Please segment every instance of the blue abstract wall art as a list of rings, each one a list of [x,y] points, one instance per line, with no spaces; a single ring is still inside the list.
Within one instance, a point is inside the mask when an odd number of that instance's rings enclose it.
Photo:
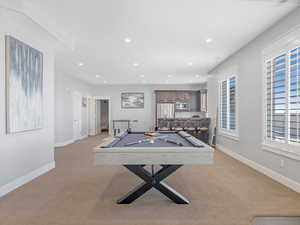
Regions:
[[[6,102],[7,108],[6,112],[7,118],[7,133],[14,133],[32,130],[41,129],[43,125],[43,54],[39,51],[24,43],[10,36],[6,36]]]

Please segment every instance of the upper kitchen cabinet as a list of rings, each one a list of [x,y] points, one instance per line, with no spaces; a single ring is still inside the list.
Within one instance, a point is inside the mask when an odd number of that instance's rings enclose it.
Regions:
[[[176,94],[175,92],[167,91],[157,91],[155,92],[156,94],[156,102],[159,103],[174,103],[176,98]]]
[[[176,111],[181,112],[199,112],[201,107],[200,99],[201,99],[200,95],[200,91],[194,91],[174,90],[165,90],[161,91],[155,91],[156,95],[156,103],[174,103],[175,105]]]
[[[157,103],[164,103],[168,102],[168,103],[185,102],[183,103],[189,102],[191,98],[191,94],[190,91],[178,91],[180,90],[172,91],[166,91],[162,90],[164,91],[155,91],[156,95],[156,99]]]
[[[177,94],[176,102],[178,102],[189,103],[192,97],[192,92],[190,91],[178,91]]]

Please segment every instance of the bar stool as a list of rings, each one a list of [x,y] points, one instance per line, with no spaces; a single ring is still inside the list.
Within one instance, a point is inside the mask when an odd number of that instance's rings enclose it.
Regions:
[[[185,122],[184,129],[187,133],[188,133],[193,136],[196,136],[197,132],[196,134],[196,128],[195,128],[192,120],[188,120]]]
[[[209,137],[209,130],[210,122],[211,122],[210,118],[204,118],[199,121],[199,126],[197,128],[199,135],[199,139],[204,142],[207,143],[208,143]]]
[[[167,131],[171,129],[170,128],[169,121],[165,120],[159,120],[158,129],[159,130],[163,131]]]
[[[193,123],[193,121],[189,120],[187,120],[184,125],[184,130],[187,131],[195,131],[196,129]]]
[[[183,121],[181,120],[176,120],[175,118],[174,125],[172,128],[173,130],[178,131],[182,131],[184,126]]]
[[[207,131],[209,129],[210,123],[210,118],[204,118],[200,120],[199,119],[199,123],[197,129],[197,130],[202,131]]]

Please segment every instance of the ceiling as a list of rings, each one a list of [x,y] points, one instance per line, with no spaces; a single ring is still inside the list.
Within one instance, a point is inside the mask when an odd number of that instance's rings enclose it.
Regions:
[[[24,0],[24,6],[33,18],[55,35],[61,41],[61,46],[56,54],[57,69],[74,76],[84,81],[94,84],[162,84],[200,83],[205,81],[207,72],[288,13],[298,6],[294,0],[280,5],[278,1],[266,0],[87,0],[83,1],[65,0]],[[125,39],[130,39],[130,43],[126,43]]]

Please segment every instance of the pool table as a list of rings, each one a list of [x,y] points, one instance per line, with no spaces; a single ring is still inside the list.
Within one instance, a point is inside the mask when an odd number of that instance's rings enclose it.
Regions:
[[[96,165],[122,165],[144,181],[134,189],[117,201],[120,204],[130,204],[150,189],[155,188],[177,204],[188,204],[190,201],[162,181],[185,164],[212,164],[214,149],[196,138],[183,131],[159,131],[156,136],[150,137],[145,135],[144,132],[125,132],[113,137],[109,137],[100,145],[95,148],[94,155],[94,160]],[[150,164],[150,170],[145,168]]]

